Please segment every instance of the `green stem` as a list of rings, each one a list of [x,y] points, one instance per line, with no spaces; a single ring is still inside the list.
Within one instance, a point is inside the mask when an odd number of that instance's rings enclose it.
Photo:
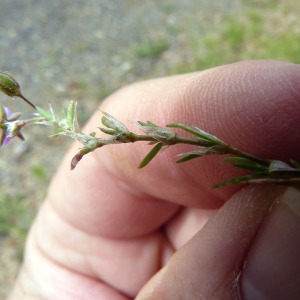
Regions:
[[[21,94],[19,94],[18,97],[19,97],[32,107],[32,108],[36,110],[36,106]]]

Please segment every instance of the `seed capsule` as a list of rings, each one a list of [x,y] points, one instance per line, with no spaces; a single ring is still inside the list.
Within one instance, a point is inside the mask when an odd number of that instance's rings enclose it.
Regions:
[[[16,80],[9,74],[5,72],[0,71],[0,91],[1,91],[10,97],[19,97],[29,104],[31,106],[35,109],[35,105],[33,104],[27,99],[23,96],[20,90],[20,86]]]
[[[21,94],[20,90],[20,86],[13,77],[9,74],[5,72],[0,72],[0,90],[7,95],[11,97],[18,96]]]

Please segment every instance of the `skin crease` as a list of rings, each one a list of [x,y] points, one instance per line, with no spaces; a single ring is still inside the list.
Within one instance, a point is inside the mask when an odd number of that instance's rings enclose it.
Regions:
[[[161,153],[144,169],[136,169],[139,163],[149,150],[149,146],[142,144],[132,144],[108,146],[86,155],[73,172],[69,171],[70,162],[80,145],[76,143],[66,156],[51,184],[47,197],[34,222],[27,240],[24,261],[15,285],[9,299],[109,299],[113,300],[136,299],[242,299],[237,282],[245,255],[258,228],[276,197],[282,193],[282,188],[268,185],[250,186],[236,186],[214,190],[208,188],[222,180],[238,175],[240,171],[230,168],[220,161],[220,157],[209,157],[176,165],[176,155],[192,148],[185,146],[174,146]],[[300,132],[297,128],[300,120],[300,67],[289,63],[269,61],[250,61],[211,69],[206,71],[152,80],[131,85],[113,94],[99,108],[109,113],[137,132],[129,121],[151,121],[159,125],[177,122],[197,126],[242,150],[262,157],[299,160]],[[83,131],[89,133],[99,127],[101,114],[98,110]]]

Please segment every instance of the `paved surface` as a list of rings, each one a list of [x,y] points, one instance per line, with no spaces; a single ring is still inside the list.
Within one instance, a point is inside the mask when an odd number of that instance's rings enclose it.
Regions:
[[[80,115],[82,122],[95,110],[99,102],[107,92],[133,81],[155,76],[170,75],[176,64],[188,62],[192,53],[187,42],[189,36],[197,37],[216,26],[222,15],[238,11],[240,0],[204,0],[200,1],[188,0],[145,1],[131,0],[116,0],[112,1],[98,0],[63,0],[59,1],[37,0],[1,0],[0,7],[0,69],[8,71],[21,83],[24,94],[36,104],[46,108],[48,100],[63,105],[68,98],[79,101]],[[14,141],[9,147],[1,148],[0,169],[0,197],[13,198],[22,195],[22,206],[25,206],[31,218],[45,195],[47,185],[69,143],[66,139],[47,139],[44,129],[34,128],[24,130],[27,142]],[[20,243],[13,234],[0,237],[0,298],[5,297],[15,277],[19,263],[15,253]],[[140,57],[137,50],[147,39],[151,44],[162,40],[168,45],[167,49],[157,57]],[[19,100],[13,102],[1,94],[0,101],[16,110],[22,110],[26,116],[30,116],[32,110]],[[36,170],[42,170],[42,175],[37,175]],[[14,215],[12,219],[18,219],[19,215]]]

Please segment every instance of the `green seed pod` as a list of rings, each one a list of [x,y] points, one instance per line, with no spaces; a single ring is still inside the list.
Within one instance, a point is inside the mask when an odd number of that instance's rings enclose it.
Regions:
[[[18,96],[18,98],[21,94],[20,90],[20,86],[13,77],[9,74],[5,72],[1,72],[0,70],[0,90],[7,95],[11,97]]]
[[[0,91],[9,96],[10,97],[19,97],[29,104],[31,106],[35,109],[35,105],[33,104],[27,99],[23,96],[20,90],[20,86],[16,80],[9,74],[5,72],[0,71]]]

